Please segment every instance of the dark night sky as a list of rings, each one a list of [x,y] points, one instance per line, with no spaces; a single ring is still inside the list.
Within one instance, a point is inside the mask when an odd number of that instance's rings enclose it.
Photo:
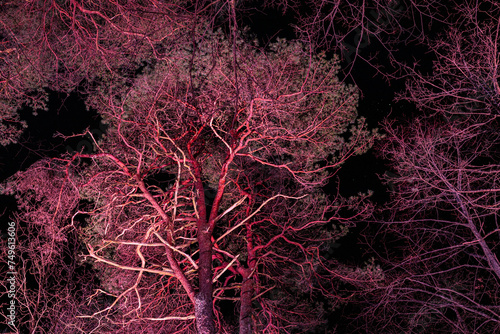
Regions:
[[[83,102],[75,93],[68,96],[64,94],[50,93],[49,98],[49,111],[38,111],[35,116],[30,108],[26,108],[20,111],[21,118],[27,122],[28,126],[19,141],[19,144],[12,144],[5,147],[0,147],[0,181],[12,175],[19,170],[24,170],[37,160],[44,157],[54,157],[71,149],[75,150],[81,139],[73,138],[66,140],[55,135],[59,133],[66,135],[70,135],[84,132],[85,128],[99,127],[98,115],[94,112],[87,111]]]

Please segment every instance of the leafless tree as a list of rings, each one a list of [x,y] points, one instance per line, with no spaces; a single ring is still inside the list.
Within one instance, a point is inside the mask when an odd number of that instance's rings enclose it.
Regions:
[[[377,228],[369,233],[367,241],[379,255],[386,279],[385,284],[367,294],[366,315],[360,322],[372,331],[395,332],[489,333],[499,331],[500,313],[498,297],[500,274],[499,256],[498,193],[499,156],[498,109],[499,102],[498,77],[499,6],[496,2],[485,1],[451,5],[449,10],[448,29],[426,37],[424,41],[436,60],[431,72],[422,73],[417,68],[401,64],[407,75],[407,90],[399,95],[399,99],[414,102],[423,114],[413,120],[387,121],[384,126],[387,137],[379,144],[379,153],[389,161],[390,171],[385,178],[392,191],[392,202],[379,212]]]
[[[398,240],[391,246],[377,248],[385,262],[387,285],[374,293],[367,319],[373,318],[383,332],[442,332],[451,333],[496,332],[500,327],[500,314],[498,295],[500,268],[498,257],[500,230],[498,219],[499,206],[498,123],[497,118],[480,121],[474,116],[458,120],[443,119],[439,121],[421,120],[399,127],[387,123],[385,128],[388,133],[387,141],[381,149],[385,157],[391,160],[393,175],[388,180],[394,188],[393,201],[387,209],[388,213],[376,239],[371,241],[375,245],[383,240]]]
[[[454,14],[450,16],[453,22],[447,30],[433,38],[428,38],[427,45],[436,60],[431,73],[422,73],[417,70],[405,67],[408,74],[407,91],[398,97],[413,102],[417,107],[440,114],[467,115],[499,115],[500,91],[498,80],[500,74],[498,45],[500,36],[499,4],[494,1],[483,1],[452,7]]]

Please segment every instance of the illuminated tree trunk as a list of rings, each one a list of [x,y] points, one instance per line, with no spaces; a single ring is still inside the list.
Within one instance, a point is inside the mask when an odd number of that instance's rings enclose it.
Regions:
[[[195,300],[195,313],[197,325],[198,334],[208,334],[215,333],[213,311],[212,282],[212,256],[210,235],[207,231],[207,226],[204,224],[198,227],[198,240],[200,253],[199,264],[199,291],[196,295]]]
[[[197,233],[197,238],[200,252],[199,259],[198,280],[199,278],[199,290],[195,298],[195,314],[198,334],[210,334],[215,333],[213,310],[212,281],[212,246],[210,225],[207,218],[206,207],[204,192],[204,188],[201,176],[201,167],[195,159],[191,151],[192,140],[188,146],[188,150],[191,156],[194,169],[195,179],[195,188],[198,194],[197,198],[198,210]],[[197,138],[196,134],[193,139]]]
[[[241,302],[240,309],[239,326],[240,334],[253,334],[252,325],[252,308],[253,286],[253,281],[251,277],[251,270],[247,268],[244,268],[239,271],[243,273],[243,280],[241,289],[240,302]]]

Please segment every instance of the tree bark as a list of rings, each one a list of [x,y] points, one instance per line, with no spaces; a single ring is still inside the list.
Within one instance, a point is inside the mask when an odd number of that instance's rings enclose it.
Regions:
[[[195,296],[195,309],[196,325],[198,334],[215,334],[214,319],[212,309],[212,303],[211,298],[207,298],[206,294],[201,291]]]
[[[212,297],[212,246],[208,225],[205,218],[205,224],[201,224],[198,228],[198,240],[200,253],[199,262],[199,267],[198,271],[199,275],[199,291],[195,298],[195,312],[198,334],[215,334]],[[203,216],[200,212],[200,216]]]
[[[241,290],[240,301],[241,305],[240,306],[239,331],[240,334],[253,334],[252,323],[252,307],[253,285],[253,281],[251,277],[249,277],[251,273],[251,269],[246,268],[239,271],[244,273],[242,286]]]
[[[201,175],[201,167],[194,158],[190,146],[192,143],[191,141],[188,149],[193,162],[193,168],[195,176],[195,188],[197,192],[198,220],[197,223],[197,238],[199,249],[199,261],[198,266],[199,290],[195,297],[195,311],[196,323],[198,334],[215,334],[213,307],[212,284],[212,246],[210,225],[207,218],[205,198],[204,195],[204,188]],[[199,133],[191,140],[194,141],[197,137]]]
[[[212,299],[212,243],[208,225],[206,219],[206,215],[200,212],[200,222],[198,226],[198,239],[200,255],[199,258],[199,267],[198,271],[199,277],[199,291],[195,298],[195,313],[197,324],[197,329],[199,334],[214,334],[215,332]]]

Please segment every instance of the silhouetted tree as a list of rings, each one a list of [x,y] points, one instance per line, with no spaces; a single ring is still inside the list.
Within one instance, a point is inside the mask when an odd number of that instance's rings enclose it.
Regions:
[[[367,296],[369,307],[361,322],[378,332],[407,332],[486,333],[500,331],[500,318],[498,292],[500,279],[498,214],[499,210],[499,144],[498,104],[500,93],[498,86],[498,74],[499,8],[497,3],[486,1],[450,7],[450,18],[455,18],[450,30],[427,40],[428,45],[437,58],[431,73],[422,73],[408,67],[407,93],[399,97],[415,103],[424,114],[414,120],[401,122],[387,121],[384,127],[387,137],[380,145],[379,152],[390,161],[391,176],[386,179],[393,186],[392,201],[380,217],[382,226],[369,241],[384,259],[386,284]],[[392,246],[380,247],[382,240],[392,240]]]
[[[393,332],[440,332],[453,333],[496,332],[500,327],[500,319],[498,293],[500,274],[498,255],[499,234],[498,213],[500,208],[498,203],[499,183],[498,147],[499,137],[497,120],[481,122],[471,117],[458,120],[435,121],[418,120],[403,127],[386,126],[387,140],[381,151],[390,160],[394,176],[389,179],[394,186],[393,201],[388,207],[383,227],[376,238],[370,241],[375,245],[383,240],[398,240],[389,248],[377,247],[385,259],[387,285],[376,291],[380,299],[374,300],[366,319],[378,325],[376,331]]]

